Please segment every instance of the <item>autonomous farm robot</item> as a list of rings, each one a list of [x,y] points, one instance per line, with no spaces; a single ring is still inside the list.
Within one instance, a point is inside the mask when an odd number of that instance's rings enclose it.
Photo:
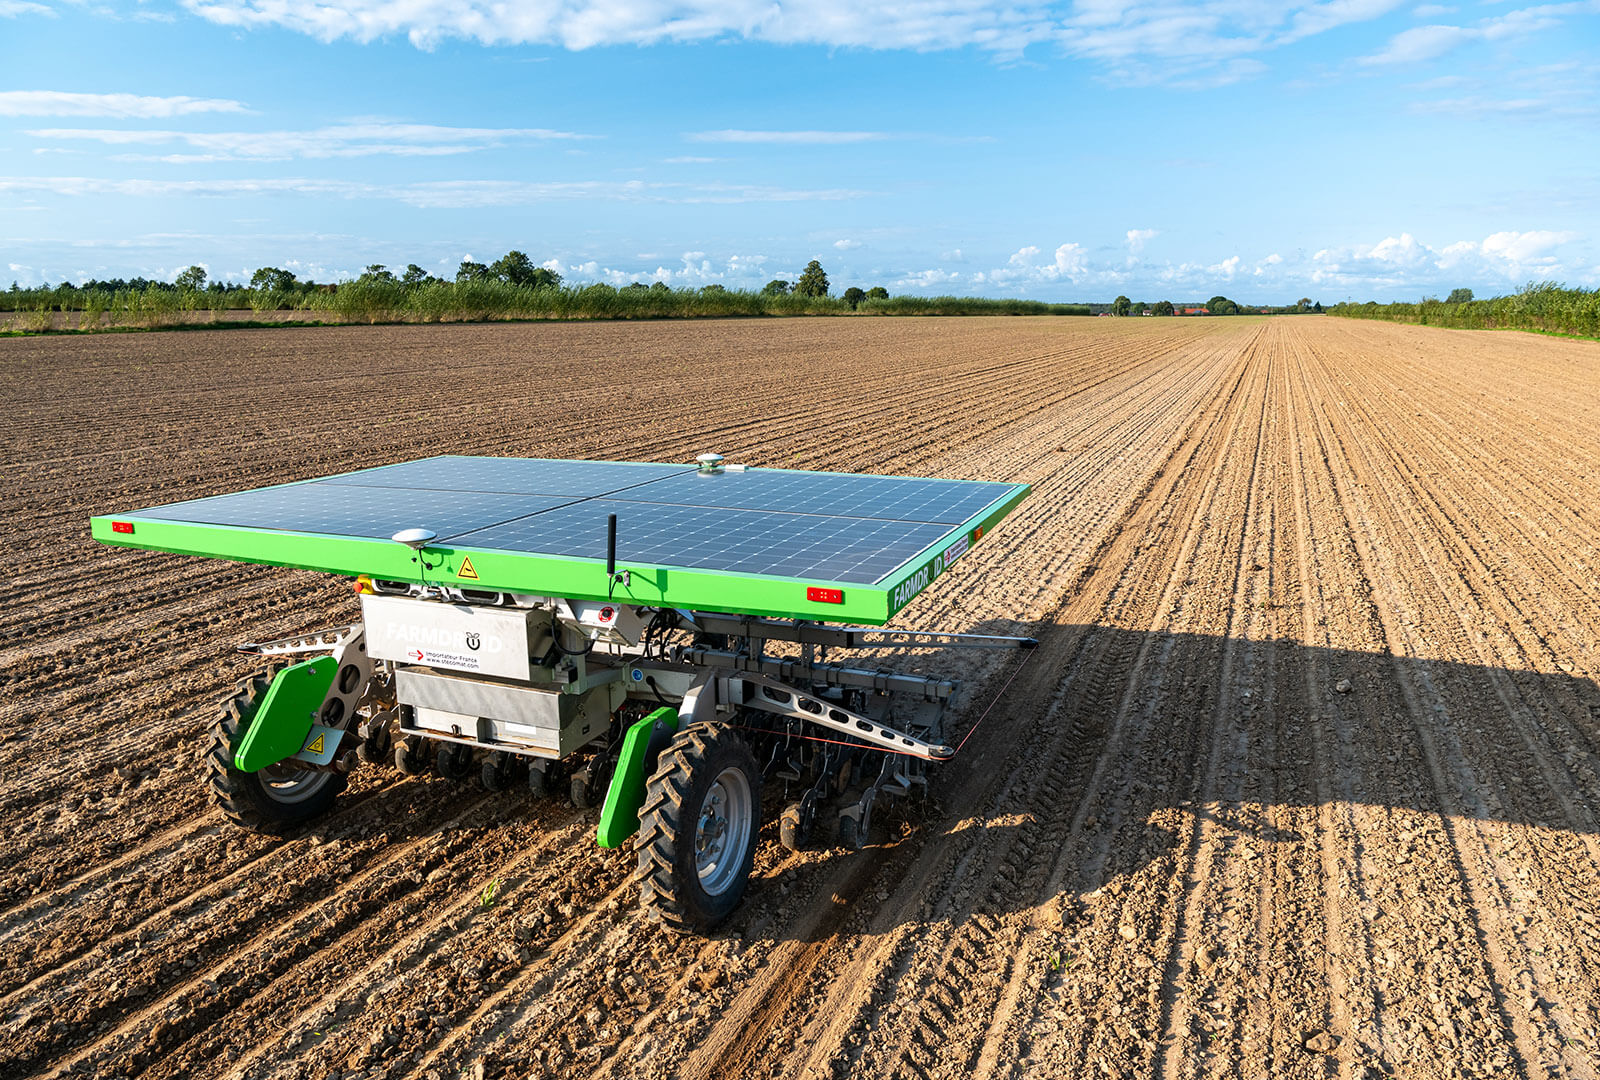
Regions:
[[[689,464],[442,456],[91,519],[93,537],[108,544],[324,571],[354,578],[362,620],[298,637],[243,646],[274,663],[222,705],[206,756],[209,782],[225,815],[245,827],[277,831],[326,813],[361,763],[391,762],[404,772],[477,779],[494,791],[522,785],[543,796],[564,790],[578,807],[599,807],[599,844],[634,844],[645,906],[676,929],[710,930],[739,903],[752,864],[764,785],[782,785],[790,800],[779,817],[781,842],[794,850],[821,839],[859,848],[878,799],[906,795],[926,783],[927,764],[954,756],[944,724],[959,690],[956,680],[881,669],[876,658],[891,649],[1032,647],[1030,638],[864,629],[885,624],[989,532],[1029,492],[1027,485],[751,468],[708,454]],[[840,661],[849,650],[872,650],[872,663]]]

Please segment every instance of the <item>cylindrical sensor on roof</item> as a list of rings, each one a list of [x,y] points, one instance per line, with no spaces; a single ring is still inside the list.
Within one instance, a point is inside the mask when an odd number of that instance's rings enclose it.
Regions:
[[[698,470],[699,474],[713,474],[723,472],[724,455],[713,453],[706,453],[697,456]]]

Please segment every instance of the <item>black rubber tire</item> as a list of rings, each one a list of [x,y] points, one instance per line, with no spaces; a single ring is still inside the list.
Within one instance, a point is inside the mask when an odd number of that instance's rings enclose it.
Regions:
[[[864,846],[865,838],[860,828],[860,824],[857,818],[847,815],[841,815],[838,819],[838,845],[847,851],[858,851]]]
[[[426,740],[414,735],[405,737],[395,744],[393,748],[394,766],[406,776],[420,775],[428,769],[431,763],[426,750]]]
[[[434,760],[435,771],[442,778],[457,782],[467,779],[472,774],[473,750],[469,745],[454,743],[441,743]]]
[[[809,834],[811,830],[802,828],[802,810],[800,802],[794,802],[787,805],[782,812],[779,819],[779,830],[780,844],[789,851],[798,853],[807,849],[809,842]]]
[[[222,702],[217,717],[213,722],[205,758],[206,780],[223,815],[238,824],[262,832],[278,832],[326,813],[348,784],[345,775],[335,772],[305,772],[302,778],[287,770],[275,775],[263,770],[251,774],[238,770],[233,763],[237,750],[273,680],[270,674],[258,674],[240,685],[239,692]],[[295,794],[285,799],[283,791],[273,785],[276,779]]]
[[[528,790],[532,796],[538,799],[549,798],[555,793],[557,772],[556,763],[545,759],[535,759],[529,763],[527,779]]]
[[[520,779],[519,772],[523,766],[517,755],[497,750],[487,755],[482,763],[479,772],[480,785],[487,791],[492,792],[506,791],[517,785]]]
[[[694,724],[678,731],[659,757],[657,767],[649,781],[634,845],[639,860],[642,905],[658,913],[663,923],[682,932],[708,932],[730,915],[743,897],[753,860],[760,820],[760,769],[748,744],[731,729],[717,724]],[[743,849],[731,851],[728,872],[731,879],[713,895],[704,887],[695,855],[698,818],[714,783],[729,769],[742,773],[749,819],[734,830],[744,832]]]
[[[385,764],[391,759],[392,749],[392,716],[384,713],[379,714],[362,723],[361,730],[363,737],[358,749],[358,755],[363,762],[370,764]]]
[[[575,808],[581,810],[592,809],[596,804],[592,794],[588,769],[580,769],[572,774],[569,781],[569,798]]]

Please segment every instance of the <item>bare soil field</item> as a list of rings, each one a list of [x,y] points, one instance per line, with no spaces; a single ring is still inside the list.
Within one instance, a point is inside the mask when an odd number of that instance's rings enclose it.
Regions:
[[[1595,1077],[1600,1049],[1600,344],[1306,317],[1273,319],[906,319],[294,329],[0,340],[3,526],[13,554],[0,626],[0,1076],[497,1077]],[[593,811],[368,767],[322,823],[279,839],[234,829],[209,804],[199,762],[215,703],[257,664],[231,646],[353,619],[348,583],[303,572],[109,549],[88,540],[88,516],[445,452],[685,461],[705,449],[751,464],[1032,482],[1034,496],[900,618],[907,627],[1033,634],[1042,644],[1025,660],[968,668],[964,726],[983,723],[925,800],[878,828],[867,851],[785,852],[769,813],[746,903],[715,937],[686,939],[637,917],[632,852],[596,848]]]

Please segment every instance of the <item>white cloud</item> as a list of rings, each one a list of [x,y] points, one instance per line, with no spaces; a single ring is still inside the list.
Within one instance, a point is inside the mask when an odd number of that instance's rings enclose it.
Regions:
[[[1283,263],[1283,257],[1277,253],[1271,253],[1257,263],[1253,271],[1253,276],[1261,277],[1269,273],[1270,269]]]
[[[1373,244],[1320,249],[1312,256],[1309,275],[1314,282],[1366,287],[1429,288],[1450,280],[1462,283],[1522,282],[1530,276],[1558,276],[1578,267],[1564,264],[1557,250],[1581,238],[1571,231],[1532,230],[1495,232],[1481,241],[1461,240],[1435,250],[1406,231]]]
[[[765,266],[770,260],[767,255],[734,253],[717,262],[702,251],[683,252],[678,266],[656,265],[652,270],[641,267],[612,266],[595,259],[566,264],[554,259],[543,264],[573,283],[599,282],[621,287],[637,281],[646,284],[659,281],[678,288],[697,288],[712,284],[719,284],[729,288],[758,287],[769,277]]]
[[[849,251],[862,247],[861,241],[852,239],[841,239],[834,242],[833,247],[838,250],[843,251]]]
[[[865,131],[832,131],[810,130],[788,131],[738,130],[722,130],[685,133],[684,138],[696,142],[816,145],[848,144],[883,140],[891,137],[885,133]]]
[[[1516,265],[1553,262],[1552,249],[1576,239],[1578,234],[1568,231],[1535,230],[1526,232],[1503,231],[1492,234],[1481,243],[1481,251],[1486,256],[1503,260]]]
[[[538,44],[578,50],[600,46],[738,40],[779,44],[871,49],[949,50],[976,49],[1001,59],[1015,59],[1032,47],[1052,48],[1099,65],[1116,81],[1197,87],[1225,84],[1258,75],[1266,66],[1252,56],[1343,26],[1375,19],[1399,7],[1403,0],[1293,0],[1279,5],[1260,0],[941,0],[809,0],[805,3],[774,3],[770,0],[546,0],[511,5],[498,0],[328,0],[311,5],[295,0],[181,0],[188,11],[221,25],[244,28],[281,27],[328,41],[349,38],[363,43],[402,35],[424,50],[454,38],[492,45]]]
[[[1432,60],[1473,41],[1495,41],[1554,28],[1561,25],[1569,16],[1600,14],[1600,0],[1577,0],[1573,2],[1530,6],[1481,20],[1473,27],[1435,24],[1408,29],[1393,37],[1385,49],[1360,61],[1367,65],[1416,64]]]
[[[1411,13],[1417,18],[1432,18],[1453,13],[1459,9],[1452,6],[1433,3],[1424,3],[1414,8]]]
[[[1383,51],[1363,60],[1365,64],[1378,65],[1420,63],[1440,56],[1477,37],[1473,30],[1449,25],[1429,25],[1408,29],[1395,36]]]
[[[1113,80],[1139,85],[1160,83],[1187,89],[1223,85],[1254,77],[1267,67],[1253,56],[1350,24],[1375,19],[1398,7],[1403,0],[1333,0],[1271,4],[1254,0],[1194,0],[1182,4],[1149,0],[1078,0],[1063,21],[1060,41],[1069,54],[1101,62]]]
[[[205,99],[182,96],[172,97],[143,96],[125,93],[102,94],[33,90],[0,91],[0,115],[17,116],[71,116],[151,119],[205,113],[242,113],[250,111],[241,103],[230,99]]]
[[[1284,40],[1290,42],[1318,34],[1354,22],[1370,21],[1383,15],[1401,5],[1402,0],[1328,0],[1328,2],[1311,4],[1295,12]]]
[[[907,272],[891,283],[895,288],[925,291],[949,285],[961,280],[961,274],[957,272],[934,268],[926,270]],[[975,280],[981,280],[983,275],[976,275]]]
[[[1064,243],[1059,246],[1048,261],[1040,261],[1041,249],[1032,245],[1025,246],[1010,256],[1005,267],[991,270],[986,279],[1001,284],[1022,286],[1066,281],[1074,283],[1088,275],[1089,267],[1087,255],[1083,247],[1076,243]]]
[[[329,0],[312,6],[292,0],[182,0],[189,11],[219,24],[242,27],[282,26],[327,41],[348,37],[364,42],[403,33],[418,48],[430,48],[447,38],[467,39],[490,45],[545,44],[580,50],[602,45],[741,39],[773,43],[930,50],[975,47],[998,53],[1014,53],[1052,35],[1053,24],[1048,7],[1040,2],[1015,4],[991,0],[940,0],[934,3],[902,4],[886,0],[815,0],[802,4],[777,4],[762,0],[548,0],[542,3],[506,4],[493,0],[411,0],[400,5],[386,0]]]
[[[1402,233],[1399,238],[1389,236],[1365,252],[1364,257],[1398,266],[1413,267],[1421,265],[1427,261],[1432,252],[1417,242],[1410,233]]]
[[[663,159],[664,163],[669,164],[706,164],[715,163],[724,159],[712,157],[698,156],[676,156]]]
[[[1131,229],[1126,231],[1126,243],[1131,253],[1139,253],[1148,241],[1160,234],[1154,229]]]
[[[401,156],[439,156],[472,152],[522,140],[576,140],[594,137],[547,129],[509,129],[461,128],[399,123],[353,123],[302,131],[237,132],[199,132],[164,130],[59,128],[30,130],[25,134],[45,140],[93,141],[115,146],[142,146],[180,143],[203,152],[140,156],[177,164],[223,161],[348,158],[378,155]]]

